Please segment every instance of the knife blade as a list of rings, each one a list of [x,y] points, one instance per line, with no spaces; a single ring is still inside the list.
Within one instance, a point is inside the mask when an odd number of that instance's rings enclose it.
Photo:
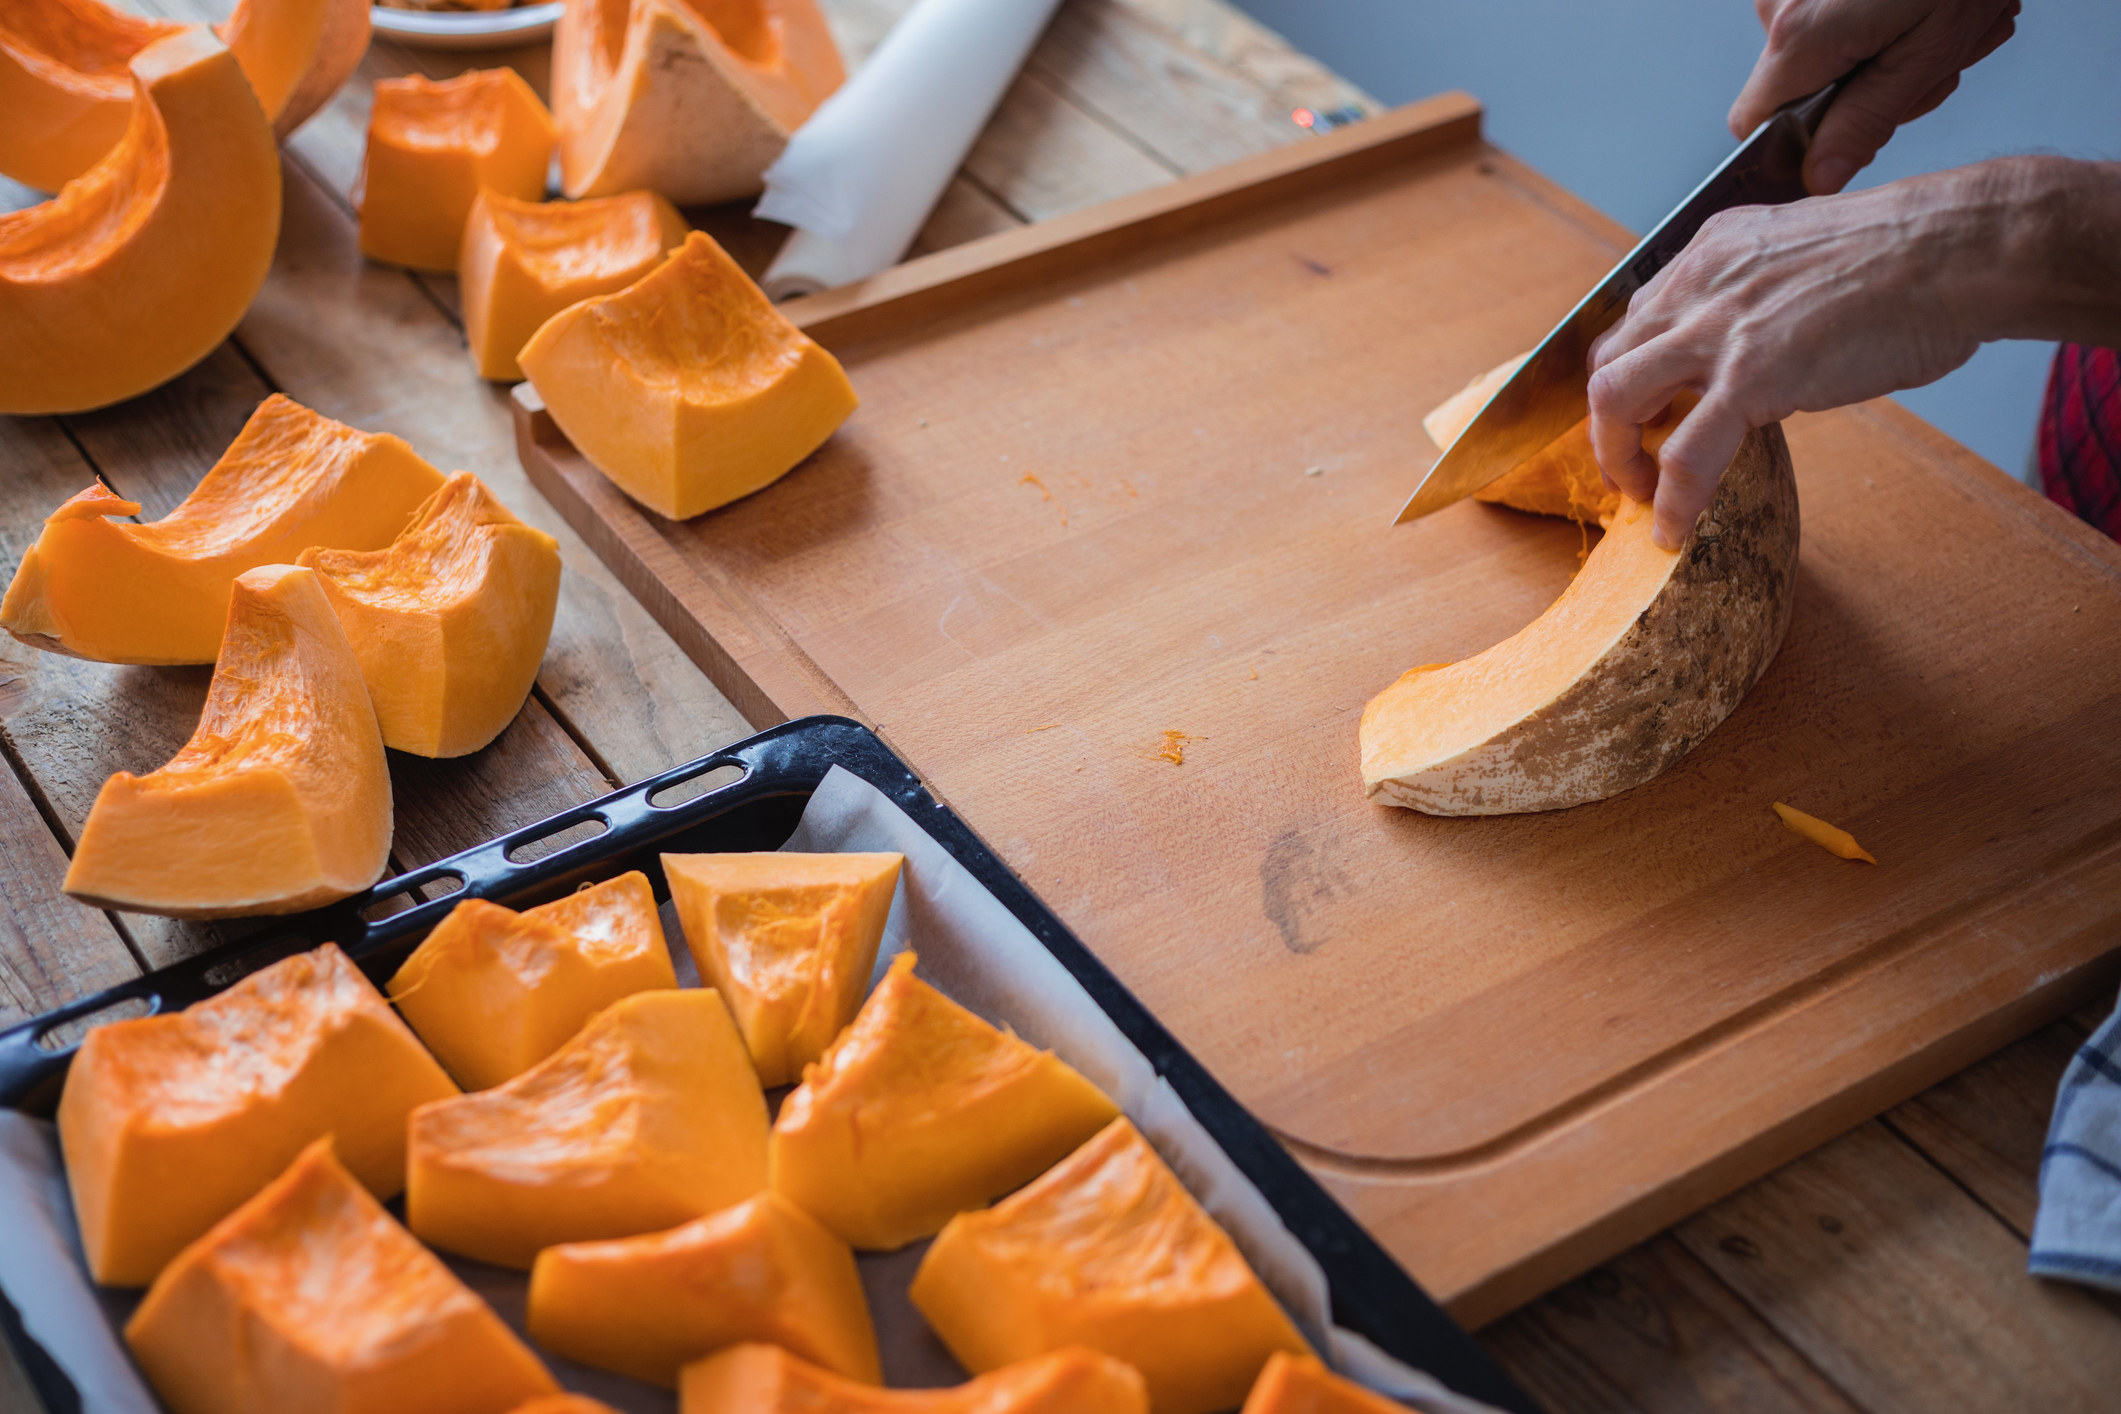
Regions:
[[[1587,415],[1587,356],[1593,340],[1618,320],[1634,293],[1684,249],[1712,215],[1738,206],[1787,203],[1805,196],[1801,167],[1820,120],[1846,79],[1780,109],[1760,126],[1589,292],[1489,399],[1433,465],[1395,520],[1395,524],[1422,517],[1457,501],[1506,474],[1566,432]]]

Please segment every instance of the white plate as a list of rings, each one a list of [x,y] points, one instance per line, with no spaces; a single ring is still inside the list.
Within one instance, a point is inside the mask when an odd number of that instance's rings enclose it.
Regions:
[[[547,39],[564,6],[557,0],[544,3],[521,5],[510,9],[486,11],[420,11],[377,5],[372,7],[373,28],[377,34],[404,45],[437,49],[484,49],[513,47]]]

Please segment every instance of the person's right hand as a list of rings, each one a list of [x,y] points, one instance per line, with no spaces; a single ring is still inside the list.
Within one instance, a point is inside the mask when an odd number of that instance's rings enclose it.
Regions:
[[[1805,165],[1806,188],[1815,195],[1837,192],[1879,152],[1899,125],[1931,111],[1956,89],[1962,71],[1994,51],[2012,35],[2020,0],[1756,0],[1756,9],[1767,32],[1767,44],[1729,115],[1730,130],[1741,139],[1785,104],[1812,93],[1863,65],[1831,104],[1812,143]]]

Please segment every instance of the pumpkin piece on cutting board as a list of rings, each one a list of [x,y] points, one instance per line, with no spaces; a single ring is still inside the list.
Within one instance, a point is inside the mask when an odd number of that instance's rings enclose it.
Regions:
[[[1304,1340],[1228,1238],[1132,1125],[1122,1117],[1032,1183],[988,1209],[960,1214],[945,1227],[924,1256],[908,1295],[966,1369],[985,1372],[1068,1345],[1085,1345],[1129,1363],[1142,1373],[1156,1414],[1204,1414],[1237,1407],[1273,1352],[1309,1353]]]
[[[97,163],[126,132],[134,91],[129,61],[148,45],[186,29],[181,23],[135,17],[94,0],[0,0],[0,114],[0,174],[46,192],[55,192]]]
[[[1405,1414],[1407,1406],[1373,1392],[1330,1371],[1316,1356],[1276,1351],[1253,1386],[1239,1414]]]
[[[386,988],[396,1008],[461,1086],[469,1090],[488,1089],[526,1071],[574,1037],[594,1014],[627,995],[678,986],[646,875],[636,870],[521,913],[485,900],[471,898],[457,905],[400,967]]]
[[[711,989],[645,991],[622,999],[594,1016],[572,1040],[537,1065],[495,1088],[423,1106],[411,1116],[406,1210],[411,1231],[438,1248],[501,1265],[528,1269],[539,1250],[557,1243],[624,1237],[671,1228],[742,1201],[766,1187],[767,1112],[762,1091],[724,1004]]]
[[[558,425],[592,464],[635,500],[666,517],[680,520],[721,506],[769,485],[822,445],[854,409],[858,400],[837,360],[787,320],[711,238],[697,230],[657,268],[618,294],[585,300],[552,317],[519,353],[519,362]]]
[[[1148,1414],[1150,1407],[1140,1374],[1124,1363],[1083,1347],[1063,1349],[984,1374],[956,1387],[921,1389],[881,1389],[836,1375],[773,1345],[746,1343],[685,1366],[680,1382],[680,1414]]]
[[[260,404],[231,445],[181,504],[159,521],[139,525],[118,519],[141,509],[96,484],[52,512],[0,601],[0,625],[29,646],[100,661],[149,665],[213,663],[220,652],[235,577],[266,564],[292,564],[308,546],[379,549],[403,531],[416,510],[443,486],[443,476],[395,435],[359,432],[274,393]]]
[[[908,951],[897,956],[860,1011],[782,1103],[769,1146],[773,1187],[858,1249],[892,1250],[935,1232],[953,1217],[1026,1183],[1094,1134],[1119,1112],[1110,1099],[1066,1063],[993,1026],[913,975],[916,958]]]
[[[290,1414],[298,1410],[329,1410],[336,1414],[505,1414],[523,1400],[558,1390],[542,1363],[481,1299],[403,1229],[333,1156],[330,1138],[312,1143],[281,1173],[175,1258],[158,1278],[124,1329],[127,1343],[160,1400],[174,1414]]]
[[[470,472],[455,472],[414,513],[410,524],[386,547],[378,550],[309,548],[298,562],[317,571],[358,657],[387,747],[434,759],[466,755],[487,745],[512,722],[535,683],[556,613],[562,566],[555,538],[518,520]]]
[[[649,271],[686,238],[687,226],[675,208],[658,193],[641,191],[574,202],[518,201],[487,189],[480,192],[467,221],[457,266],[467,344],[481,376],[499,382],[524,378],[516,354],[548,319],[578,301],[624,289]]]
[[[317,1138],[332,1135],[340,1161],[380,1200],[404,1188],[407,1118],[416,1106],[457,1093],[455,1087],[371,984],[337,947],[329,945],[272,964],[183,1012],[111,1022],[89,1031],[68,1072],[56,1116],[67,1177],[92,1277],[106,1285],[145,1285],[183,1248],[237,1208]]]
[[[370,258],[423,270],[454,273],[474,201],[482,187],[528,202],[543,197],[554,138],[550,115],[529,85],[512,69],[473,70],[440,82],[417,75],[376,81],[358,198],[360,249]]]
[[[882,1382],[877,1342],[861,1280],[849,1247],[776,1193],[766,1192],[670,1231],[608,1241],[559,1244],[538,1253],[531,1280],[526,1328],[541,1346],[559,1356],[674,1388],[683,1365],[729,1346],[753,1341],[775,1345],[847,1378],[873,1385]]]
[[[571,197],[606,195],[635,188],[650,188],[685,206],[719,203],[759,193],[763,174],[784,148],[790,135],[845,78],[844,65],[815,0],[567,0],[553,39],[553,90],[564,191]]]
[[[794,1083],[854,1018],[866,992],[903,862],[900,854],[762,852],[661,856],[687,946],[704,980],[727,1000],[765,1087]]]
[[[71,896],[100,907],[189,918],[217,918],[301,912],[358,893],[380,878],[387,864],[393,824],[391,785],[383,744],[355,655],[312,570],[269,564],[236,577],[230,598],[227,629],[199,723],[183,748],[159,769],[141,776],[121,770],[104,781],[84,825],[63,885]]]
[[[268,274],[279,230],[282,200],[279,155],[269,124],[235,57],[202,26],[155,40],[130,60],[131,100],[125,132],[103,156],[50,200],[0,217],[0,378],[0,414],[66,413],[96,408],[145,392],[193,366],[234,329]]]

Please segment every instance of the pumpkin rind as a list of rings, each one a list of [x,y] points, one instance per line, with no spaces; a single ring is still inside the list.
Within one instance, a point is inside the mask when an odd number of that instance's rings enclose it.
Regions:
[[[371,258],[423,270],[454,273],[475,198],[483,187],[526,202],[543,197],[553,142],[552,118],[529,85],[512,69],[473,70],[439,82],[417,75],[377,81],[360,181],[359,238],[361,251]]]
[[[746,1343],[686,1366],[680,1381],[680,1414],[913,1414],[1147,1414],[1150,1408],[1140,1374],[1120,1361],[1082,1347],[1067,1348],[979,1376],[959,1386],[936,1389],[878,1389],[837,1376],[775,1346]]]

